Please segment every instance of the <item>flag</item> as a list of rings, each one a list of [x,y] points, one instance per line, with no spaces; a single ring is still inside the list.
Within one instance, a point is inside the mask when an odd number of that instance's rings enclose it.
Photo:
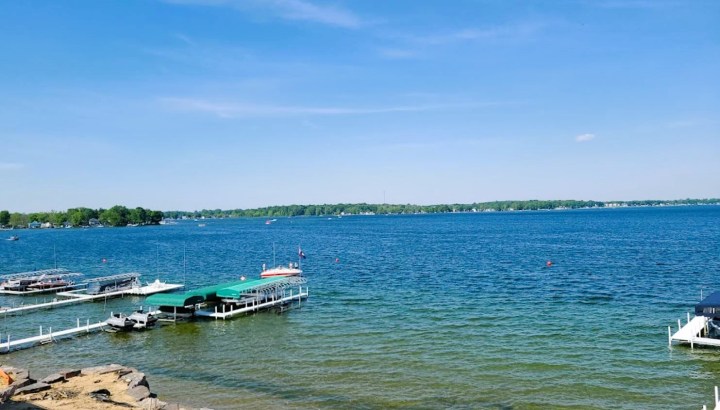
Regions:
[[[300,247],[298,249],[298,254],[299,258],[304,259],[306,258],[306,256]]]

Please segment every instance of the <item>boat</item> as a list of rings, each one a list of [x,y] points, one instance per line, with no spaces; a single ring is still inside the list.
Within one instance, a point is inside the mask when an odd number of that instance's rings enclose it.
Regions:
[[[133,323],[133,329],[140,330],[145,329],[151,327],[155,325],[158,319],[153,314],[149,312],[145,312],[141,309],[134,312],[128,317]]]
[[[116,330],[129,330],[133,328],[135,324],[130,318],[122,313],[112,313],[110,317],[105,322],[112,328]]]
[[[13,235],[6,239],[8,241],[15,241],[19,240],[19,236],[15,235]]]
[[[303,272],[300,267],[300,261],[305,258],[305,254],[299,246],[298,249],[298,262],[290,262],[287,266],[279,265],[274,268],[267,269],[266,263],[262,265],[261,278],[281,277],[296,276],[300,276]],[[275,265],[275,245],[273,242],[273,265]]]
[[[41,289],[45,289],[62,288],[70,286],[74,284],[74,282],[63,279],[63,276],[60,275],[56,276],[49,276],[43,275],[39,277],[37,282],[27,285],[27,288],[33,290]]]
[[[287,266],[278,266],[274,268],[267,269],[265,264],[263,264],[263,269],[260,275],[262,279],[263,278],[277,277],[300,276],[303,272],[300,268],[298,262],[294,263],[290,262]]]

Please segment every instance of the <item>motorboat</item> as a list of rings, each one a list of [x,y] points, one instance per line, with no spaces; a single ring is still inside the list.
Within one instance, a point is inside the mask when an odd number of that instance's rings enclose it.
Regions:
[[[15,235],[13,235],[6,239],[8,241],[15,241],[19,240],[19,236]]]
[[[133,323],[133,329],[140,330],[145,329],[151,327],[155,325],[158,319],[153,314],[149,312],[145,312],[141,309],[134,312],[128,317]]]
[[[68,287],[74,284],[72,281],[64,280],[62,276],[41,276],[37,282],[27,285],[27,288],[31,290],[47,289],[62,288]]]
[[[110,317],[105,322],[112,328],[116,330],[132,330],[135,324],[128,316],[126,316],[122,313],[112,313]]]
[[[303,271],[299,268],[299,264],[290,262],[287,266],[278,266],[274,268],[267,269],[264,263],[263,265],[263,269],[260,275],[261,278],[280,277],[297,276],[302,275]]]

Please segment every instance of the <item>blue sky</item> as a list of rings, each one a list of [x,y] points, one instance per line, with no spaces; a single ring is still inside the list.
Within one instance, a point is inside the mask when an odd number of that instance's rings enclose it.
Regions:
[[[720,197],[720,1],[623,0],[503,1],[140,0],[136,1],[6,1],[0,12],[0,208],[20,211],[61,210],[74,206],[107,207],[117,204],[157,209],[248,208],[268,205],[355,202],[429,204],[517,199],[662,199]]]

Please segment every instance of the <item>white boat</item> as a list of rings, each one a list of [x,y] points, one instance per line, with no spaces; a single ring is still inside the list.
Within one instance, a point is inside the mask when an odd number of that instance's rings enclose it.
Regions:
[[[122,313],[113,313],[106,321],[107,324],[114,329],[119,330],[129,330],[133,328],[135,324],[130,318],[126,316]]]
[[[148,312],[144,312],[142,309],[134,312],[128,317],[133,323],[133,329],[140,330],[150,327],[154,326],[158,320],[155,316]]]
[[[6,239],[8,241],[15,241],[19,240],[19,236],[13,235]]]
[[[299,267],[299,263],[289,263],[288,266],[278,266],[274,268],[267,269],[263,263],[263,269],[260,275],[262,279],[263,278],[278,277],[297,276],[302,275],[303,271]]]

